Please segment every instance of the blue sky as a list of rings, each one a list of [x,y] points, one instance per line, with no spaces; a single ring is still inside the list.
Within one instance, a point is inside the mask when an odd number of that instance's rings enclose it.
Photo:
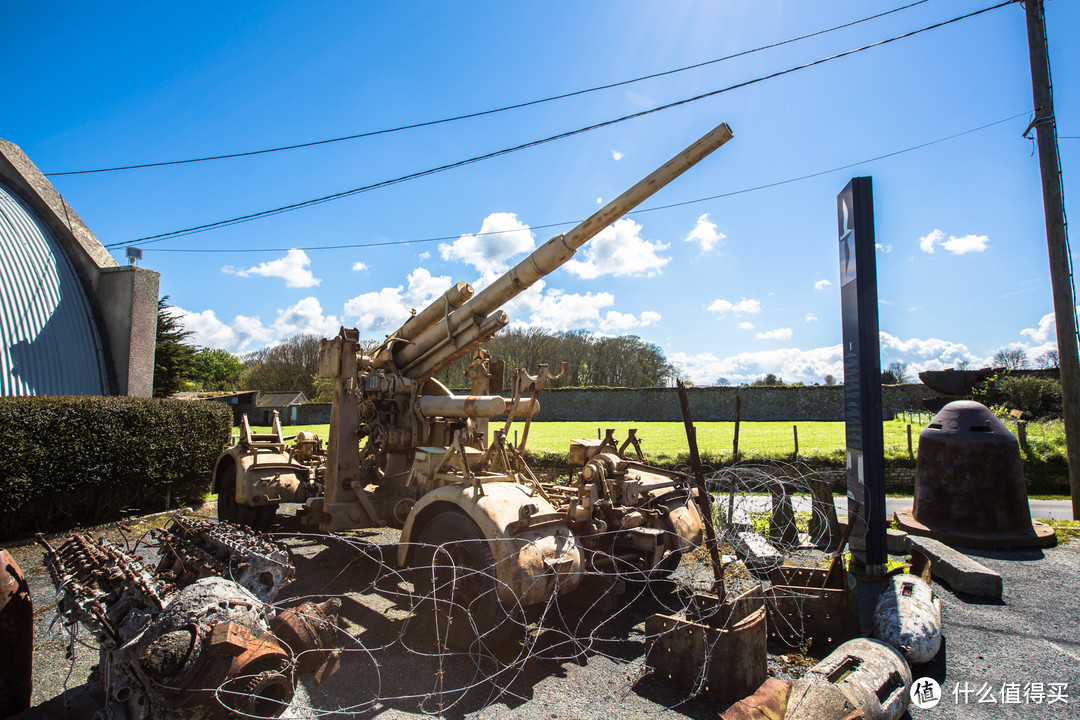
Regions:
[[[146,244],[142,265],[161,272],[161,286],[201,345],[247,352],[302,331],[331,336],[342,323],[378,338],[457,279],[481,286],[551,236],[582,219],[720,121],[729,122],[735,139],[642,206],[646,208],[726,196],[632,215],[582,249],[576,259],[507,307],[514,323],[637,335],[658,345],[694,382],[746,382],[772,371],[789,381],[842,376],[835,197],[853,175],[871,175],[874,183],[883,364],[901,359],[913,370],[985,364],[999,348],[1020,344],[1033,358],[1054,346],[1051,297],[1037,158],[1025,132],[1032,103],[1023,9],[1014,4],[897,42],[667,110],[482,162],[271,217]],[[8,7],[0,75],[5,94],[0,136],[18,144],[45,173],[175,160],[315,141],[493,109],[695,64],[847,23],[908,3],[762,1],[758,2],[374,3],[153,4],[69,4],[45,11],[27,2]],[[53,183],[105,244],[120,243],[317,198],[470,158],[706,93],[869,44],[990,6],[988,0],[929,0],[876,20],[685,72],[473,119],[254,157],[108,173],[52,177]],[[1080,136],[1080,52],[1068,31],[1080,26],[1077,0],[1048,0],[1047,10],[1058,127],[1062,136]],[[1067,208],[1075,206],[1080,140],[1061,139]],[[962,133],[968,134],[880,160],[872,159]],[[813,178],[740,192],[813,174]]]

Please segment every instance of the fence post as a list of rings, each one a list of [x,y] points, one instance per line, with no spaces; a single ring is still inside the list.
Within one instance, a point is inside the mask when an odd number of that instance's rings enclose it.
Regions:
[[[798,432],[797,425],[793,425],[794,447],[793,459],[797,459],[799,450],[799,445]]]
[[[906,428],[907,432],[907,442],[910,459],[914,459],[913,445],[912,438],[912,430],[911,425],[912,424],[908,423]]]
[[[735,425],[734,428],[733,453],[733,464],[738,462],[739,456],[739,435],[741,408],[741,398],[737,393],[736,398]]]

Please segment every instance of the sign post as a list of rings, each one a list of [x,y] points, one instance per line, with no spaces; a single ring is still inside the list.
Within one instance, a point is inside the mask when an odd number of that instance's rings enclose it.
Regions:
[[[878,315],[874,221],[871,177],[855,177],[837,197],[843,347],[848,517],[853,526],[852,537],[865,537],[864,558],[868,574],[877,575],[883,573],[886,562],[886,533],[880,349]]]

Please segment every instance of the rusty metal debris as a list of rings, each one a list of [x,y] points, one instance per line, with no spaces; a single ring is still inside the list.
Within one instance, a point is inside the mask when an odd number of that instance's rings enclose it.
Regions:
[[[0,717],[8,717],[29,708],[32,688],[33,632],[33,605],[28,585],[19,565],[7,550],[0,549],[0,636],[3,640],[5,660],[0,666]]]
[[[208,528],[197,522],[176,519],[167,531],[159,533],[160,571],[152,572],[138,557],[90,533],[77,534],[55,549],[39,536],[59,596],[58,609],[67,624],[82,623],[98,639],[107,717],[146,718],[213,718],[227,711],[265,717],[279,716],[292,700],[296,675],[313,674],[321,682],[337,668],[336,632],[331,617],[338,607],[336,599],[320,605],[309,603],[276,614],[270,604],[283,578],[292,576],[292,564],[267,540],[233,527]],[[215,574],[217,570],[231,573],[253,587]]]
[[[776,678],[768,678],[752,695],[734,703],[721,715],[721,720],[784,720],[792,683]]]
[[[726,602],[720,602],[717,597],[701,593],[695,594],[688,606],[685,618],[656,614],[646,620],[646,634],[653,640],[648,650],[646,662],[658,678],[714,700],[730,702],[746,697],[765,680],[767,673],[767,646],[765,608],[761,591],[758,587]]]
[[[206,519],[176,516],[165,529],[152,531],[154,536],[161,544],[160,559],[155,572],[162,578],[179,586],[184,586],[202,578],[216,576],[230,578],[263,600],[269,602],[277,595],[282,585],[293,577],[294,570],[285,547],[264,536],[256,536],[245,528],[227,523],[216,523]]]
[[[930,586],[930,563],[922,553],[913,552],[912,573],[895,574],[890,577],[879,598],[873,616],[873,637],[887,643],[901,652],[910,665],[926,664],[935,657],[941,646],[942,615],[941,602]]]
[[[810,670],[803,678],[792,684],[784,720],[898,720],[907,708],[912,677],[910,669],[900,653],[885,643],[870,639],[858,638],[844,643]]]
[[[920,434],[913,508],[897,512],[900,528],[912,534],[928,536],[948,544],[969,547],[1041,547],[1056,544],[1055,530],[1031,519],[1019,449],[1016,438],[988,408],[974,401],[955,401],[942,408]]]

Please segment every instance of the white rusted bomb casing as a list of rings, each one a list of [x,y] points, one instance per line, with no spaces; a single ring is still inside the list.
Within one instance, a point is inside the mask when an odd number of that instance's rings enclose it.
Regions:
[[[789,696],[785,720],[841,720],[855,712],[861,712],[864,720],[898,720],[907,709],[912,676],[909,666],[902,655],[894,648],[877,640],[858,638],[842,644],[793,685]]]
[[[892,576],[880,596],[873,617],[873,636],[899,650],[911,665],[927,663],[935,657],[941,647],[941,603],[929,585],[919,577],[908,574]]]

